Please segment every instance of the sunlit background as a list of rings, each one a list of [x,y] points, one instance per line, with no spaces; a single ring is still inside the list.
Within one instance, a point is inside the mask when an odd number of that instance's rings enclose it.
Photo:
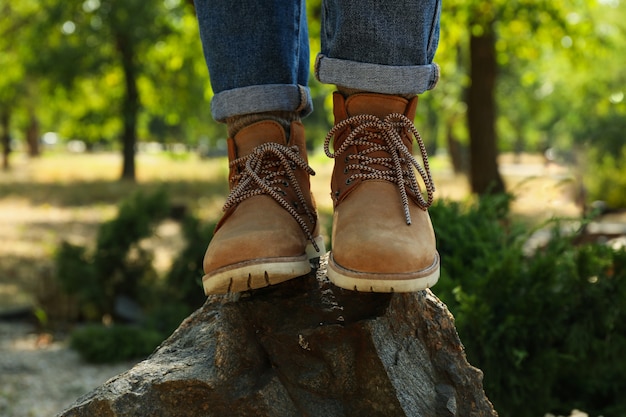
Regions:
[[[227,192],[226,129],[210,117],[211,90],[191,0],[0,0],[0,330],[0,416],[47,416],[55,413],[81,395],[132,364],[128,358],[106,358],[75,353],[82,340],[103,337],[99,330],[132,323],[145,325],[148,352],[186,315],[202,304],[198,259],[203,253]],[[484,196],[510,193],[506,220],[498,219],[500,225],[516,224],[524,230],[524,257],[548,244],[556,228],[571,237],[571,244],[590,243],[619,248],[619,237],[626,235],[626,70],[626,6],[622,0],[448,0],[443,3],[440,44],[435,60],[442,67],[438,87],[420,97],[415,123],[428,148],[439,203],[476,207]],[[626,410],[610,387],[554,387],[540,404],[540,414],[531,405],[537,388],[511,377],[508,388],[520,391],[510,403],[497,388],[505,379],[485,373],[485,387],[504,417],[568,413],[578,407],[595,415]],[[311,164],[317,173],[312,184],[326,231],[330,228],[333,207],[328,196],[332,164],[320,147],[332,123],[331,87],[310,80],[315,110],[305,121]],[[434,292],[447,302],[461,325],[468,296],[461,282]],[[509,372],[522,374],[541,362],[532,362],[532,348],[497,345],[519,367]],[[310,26],[312,63],[319,48],[320,0],[306,2]],[[617,277],[624,263],[600,260],[597,264]],[[164,312],[150,305],[168,295],[178,302]],[[489,368],[487,359],[468,347],[470,363]],[[623,371],[621,380],[611,381],[615,390],[626,387],[626,361],[615,366]],[[602,297],[617,320],[623,307]],[[131,235],[133,241],[120,248],[115,233]],[[517,404],[527,402],[530,412],[509,413]],[[555,348],[555,364],[571,353]],[[145,282],[155,283],[155,294],[143,294]],[[155,329],[160,316],[168,316],[172,322]],[[550,383],[558,384],[567,372],[556,372]],[[578,403],[563,393],[569,389],[583,399]],[[608,336],[594,344],[617,343],[626,344]],[[120,252],[117,258],[102,258],[104,250]],[[460,331],[467,346],[473,336]],[[145,351],[136,351],[131,361],[146,355]],[[599,278],[591,273],[588,282],[595,284]],[[112,266],[102,277],[102,264]],[[577,367],[574,353],[568,366]],[[93,366],[89,361],[115,363]],[[554,256],[554,266],[565,261]],[[564,219],[554,227],[553,218]]]

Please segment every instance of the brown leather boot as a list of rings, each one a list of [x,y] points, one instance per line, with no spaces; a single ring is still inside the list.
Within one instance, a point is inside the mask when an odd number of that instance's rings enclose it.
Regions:
[[[310,191],[309,175],[315,175],[307,161],[303,124],[296,122],[291,124],[289,141],[281,124],[274,121],[260,121],[244,128],[228,141],[230,167],[229,182],[231,191],[224,208],[225,212],[217,227],[205,255],[203,285],[206,294],[237,292],[259,288],[278,283],[306,274],[311,270],[310,259],[317,258],[325,251],[323,241],[320,235],[315,204]]]
[[[417,98],[410,100],[395,96],[365,93],[352,95],[345,99],[341,93],[334,93],[335,125],[326,138],[324,147],[327,155],[335,159],[331,188],[334,208],[331,254],[329,260],[328,276],[335,285],[351,290],[371,292],[413,292],[433,286],[439,278],[439,260],[433,228],[427,210],[431,203],[434,190],[424,145],[413,124]],[[412,156],[413,137],[417,142],[422,153],[423,167]],[[416,172],[424,183],[426,198],[422,195]],[[329,151],[332,138],[334,152]]]

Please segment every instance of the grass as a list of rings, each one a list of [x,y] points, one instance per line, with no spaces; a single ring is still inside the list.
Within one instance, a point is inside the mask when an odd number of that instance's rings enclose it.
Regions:
[[[13,170],[0,173],[0,310],[18,306],[46,303],[47,298],[54,290],[52,257],[60,241],[67,240],[78,244],[89,245],[93,240],[100,223],[114,216],[119,202],[139,189],[149,191],[162,187],[168,191],[174,204],[183,205],[205,221],[215,221],[221,214],[221,207],[228,192],[228,166],[225,158],[202,159],[190,154],[173,158],[165,154],[139,154],[136,159],[137,182],[120,182],[121,156],[113,153],[91,154],[48,153],[39,159],[31,160],[20,154],[12,156]],[[545,172],[538,157],[530,156],[521,161],[529,168],[530,174],[504,176],[507,185],[517,196],[513,210],[533,223],[554,215],[576,216],[577,210],[573,202],[572,185],[561,170],[555,175]],[[333,163],[320,151],[310,156],[310,163],[317,174],[311,181],[320,212],[323,230],[329,230],[332,214],[329,186]],[[447,159],[435,156],[430,161],[437,190],[436,197],[457,200],[467,198],[470,192],[467,178],[453,174]],[[159,228],[156,238],[147,244],[155,251],[159,269],[165,271],[182,246],[179,225],[170,221]],[[512,164],[505,155],[502,160],[505,168]],[[61,310],[72,310],[69,306],[55,306]]]
[[[136,160],[137,182],[118,181],[121,165],[121,157],[115,154],[52,154],[33,161],[20,160],[12,171],[0,175],[0,195],[3,199],[8,198],[28,200],[32,205],[48,204],[61,207],[82,206],[91,206],[95,204],[114,204],[128,195],[139,189],[149,190],[160,187],[166,187],[173,197],[183,203],[192,204],[205,198],[220,198],[227,193],[228,166],[224,159],[202,160],[191,156],[184,161],[172,159],[162,155],[139,155]]]

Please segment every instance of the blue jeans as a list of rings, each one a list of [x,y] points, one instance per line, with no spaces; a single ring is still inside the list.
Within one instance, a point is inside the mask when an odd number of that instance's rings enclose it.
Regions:
[[[211,106],[213,117],[219,121],[239,115],[272,111],[287,111],[299,113],[303,117],[312,112],[312,102],[308,86],[309,68],[309,41],[304,0],[289,1],[285,0],[195,0],[201,38],[214,94]],[[324,0],[322,6],[321,50],[315,62],[315,75],[320,82],[371,92],[400,95],[420,94],[435,87],[440,72],[433,60],[439,37],[440,0]]]

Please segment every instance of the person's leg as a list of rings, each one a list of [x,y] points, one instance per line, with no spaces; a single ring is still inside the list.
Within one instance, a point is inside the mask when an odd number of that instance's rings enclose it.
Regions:
[[[316,61],[316,76],[321,82],[351,89],[384,94],[405,95],[413,95],[420,94],[435,87],[438,80],[439,70],[433,59],[438,45],[439,33],[440,0],[392,0],[383,2],[375,0],[355,1],[333,0],[324,0],[322,14],[322,50]]]
[[[326,138],[325,151],[336,160],[331,185],[335,209],[333,222],[332,251],[329,261],[329,277],[336,285],[357,291],[402,292],[419,290],[435,285],[439,276],[439,261],[433,229],[427,210],[431,203],[434,189],[423,144],[413,124],[418,95],[434,87],[439,77],[438,67],[432,62],[438,41],[440,5],[438,0],[419,1],[399,0],[382,2],[374,0],[356,1],[325,0],[323,7],[322,50],[316,61],[316,76],[322,82],[337,85],[339,92],[334,95],[335,126]],[[411,154],[414,140],[418,142],[423,166],[419,164]]]
[[[309,52],[304,1],[287,2],[276,0],[270,2],[218,0],[195,0],[202,43],[213,88],[212,113],[216,120],[227,123],[229,132],[230,194],[225,205],[225,213],[218,225],[205,255],[203,284],[206,294],[243,291],[276,283],[305,274],[310,270],[309,258],[318,257],[323,250],[314,202],[310,193],[309,176],[313,172],[308,165],[303,127],[299,120],[311,111],[311,101],[308,86]]]
[[[211,84],[214,94],[211,108],[214,119],[223,123],[229,118],[242,115],[275,111],[292,112],[305,117],[312,109],[310,94],[308,89],[309,63],[309,49],[304,0],[259,2],[255,0],[245,0],[234,2],[227,0],[195,0],[196,10],[204,53],[209,71]]]

